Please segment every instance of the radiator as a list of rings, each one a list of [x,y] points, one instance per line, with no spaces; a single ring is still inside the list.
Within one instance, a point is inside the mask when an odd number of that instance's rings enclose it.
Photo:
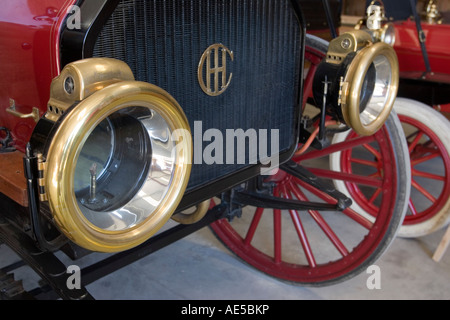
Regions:
[[[192,130],[199,129],[195,142],[194,159],[203,159],[201,152],[214,141],[203,140],[203,133],[210,129],[221,132],[225,138],[228,129],[254,130],[259,133],[267,129],[268,137],[278,132],[280,153],[290,150],[296,141],[296,114],[301,83],[300,74],[302,59],[302,30],[290,0],[225,0],[219,1],[199,0],[121,0],[95,40],[93,57],[109,57],[122,60],[130,66],[137,80],[152,83],[168,91],[181,105],[189,120]],[[194,189],[251,166],[252,151],[257,149],[246,139],[246,150],[238,149],[236,142],[234,153],[235,161],[211,164],[194,162],[188,189]],[[210,68],[222,66],[222,62],[226,62],[226,71],[218,77],[219,89],[229,84],[224,92],[215,96],[208,95],[202,87],[198,70],[206,49],[214,45],[221,47],[221,53],[215,61],[213,52],[209,60]],[[204,87],[209,83],[210,91],[216,91],[214,75],[210,75],[210,81],[204,80]],[[246,152],[245,163],[237,159],[242,152]],[[269,152],[274,148],[269,137],[267,148]],[[223,156],[230,152],[223,143]],[[214,65],[219,60],[219,66]]]

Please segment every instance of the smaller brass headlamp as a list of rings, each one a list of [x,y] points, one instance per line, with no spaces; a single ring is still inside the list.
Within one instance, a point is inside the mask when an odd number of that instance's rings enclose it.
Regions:
[[[381,128],[389,116],[398,91],[399,75],[399,67],[397,57],[393,47],[383,42],[374,42],[370,33],[360,30],[352,30],[341,35],[330,42],[326,58],[318,67],[315,76],[313,86],[314,97],[318,106],[325,104],[326,113],[336,119],[344,123],[360,135],[370,136]],[[329,88],[324,92],[325,87]]]

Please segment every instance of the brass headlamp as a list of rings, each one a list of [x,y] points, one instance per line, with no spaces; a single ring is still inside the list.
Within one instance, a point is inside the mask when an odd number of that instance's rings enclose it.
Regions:
[[[52,83],[48,111],[37,127],[34,140],[38,140],[43,133],[42,128],[49,127],[46,145],[42,150],[40,167],[42,171],[40,182],[41,200],[47,202],[57,226],[71,240],[80,246],[93,251],[108,252],[123,251],[143,243],[159,230],[170,218],[180,202],[188,183],[192,161],[192,140],[186,116],[174,98],[162,89],[151,84],[135,81],[129,66],[118,60],[103,58],[95,58],[70,63]]]
[[[344,123],[360,135],[372,135],[383,126],[391,111],[398,91],[399,75],[399,68],[397,56],[391,45],[374,38],[375,33],[356,29],[345,33],[331,41],[328,50],[326,57],[318,67],[315,75],[313,87],[314,97],[318,106],[325,105],[325,111],[335,119]]]

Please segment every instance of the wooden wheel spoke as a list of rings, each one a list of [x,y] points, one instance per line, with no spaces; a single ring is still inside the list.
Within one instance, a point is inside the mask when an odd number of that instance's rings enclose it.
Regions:
[[[440,181],[445,181],[446,179],[446,177],[422,171],[415,169],[412,170],[412,175],[418,177],[426,178],[428,179]]]
[[[441,156],[439,152],[435,152],[431,154],[417,159],[411,160],[411,163],[413,167],[419,164],[423,163]]]
[[[424,133],[422,132],[418,132],[416,136],[412,142],[410,143],[409,144],[409,152],[412,153],[414,149],[418,144],[424,135]]]
[[[421,193],[429,200],[434,203],[435,201],[436,203],[437,199],[423,187],[419,184],[416,180],[412,179],[411,183],[413,187],[419,191]]]
[[[364,144],[363,147],[376,157],[376,159],[380,160],[382,159],[381,155],[378,150],[377,150],[373,147],[368,144]]]
[[[318,177],[335,179],[336,180],[341,180],[352,183],[368,186],[379,188],[382,187],[382,180],[375,178],[373,178],[379,174],[377,173],[372,176],[363,176],[351,173],[346,173],[323,169],[310,168],[309,170]]]
[[[308,212],[330,240],[338,251],[339,251],[341,255],[345,257],[349,254],[348,250],[336,234],[331,228],[318,211],[314,210],[309,210]],[[290,184],[290,188],[296,198],[301,201],[308,201],[308,199],[304,193],[300,189],[296,184],[291,182]]]
[[[411,215],[413,216],[417,216],[418,213],[416,208],[411,198],[410,197],[408,204],[409,210],[411,211]]]
[[[382,192],[382,189],[380,188],[376,190],[372,196],[368,201],[369,203],[373,204],[374,202]]]
[[[273,222],[274,234],[274,261],[277,265],[278,264],[282,262],[282,222],[281,218],[282,218],[280,210],[274,209],[274,213],[273,217],[274,223]],[[274,192],[274,196],[279,196],[279,192],[277,188]]]
[[[281,211],[275,209],[274,212],[274,259],[275,263],[281,263],[282,259],[281,234]]]
[[[347,140],[343,142],[334,144],[322,150],[317,150],[309,152],[293,158],[293,160],[297,162],[327,156],[333,153],[340,152],[346,150],[356,148],[354,147],[362,146],[374,141],[375,139],[372,135],[367,137],[359,137],[352,139]]]
[[[303,106],[305,106],[307,101],[310,96],[310,94],[312,91],[314,75],[317,69],[317,65],[311,64],[308,71],[308,74],[305,80],[304,89]]]
[[[251,241],[252,241],[255,234],[257,228],[261,219],[264,209],[262,208],[257,208],[256,210],[252,221],[247,232],[246,236],[244,240],[245,245],[250,245]]]
[[[293,210],[289,210],[291,217],[299,239],[306,257],[308,262],[309,266],[313,268],[317,266],[317,264],[312,250],[306,233],[304,229],[301,221],[300,216],[297,211]],[[292,197],[284,186],[281,193],[288,199],[292,199]]]
[[[378,163],[376,161],[372,161],[361,159],[355,158],[351,158],[350,160],[352,163],[359,164],[371,167],[378,168]]]
[[[335,199],[323,192],[298,179],[294,178],[295,182],[303,187],[310,192],[324,201],[331,204],[336,204],[337,200]],[[369,230],[373,227],[373,223],[364,217],[360,214],[350,208],[348,208],[343,211],[343,213],[356,222],[368,230]]]

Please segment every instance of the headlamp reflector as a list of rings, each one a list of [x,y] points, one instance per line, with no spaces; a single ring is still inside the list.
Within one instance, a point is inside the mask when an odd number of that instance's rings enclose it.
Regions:
[[[79,245],[90,250],[104,252],[117,252],[131,248],[147,240],[161,228],[170,218],[180,202],[188,183],[192,157],[192,140],[188,123],[183,111],[173,98],[163,90],[147,83],[132,81],[122,81],[106,87],[91,95],[66,112],[52,140],[47,154],[46,186],[49,206],[57,224],[67,237]]]

